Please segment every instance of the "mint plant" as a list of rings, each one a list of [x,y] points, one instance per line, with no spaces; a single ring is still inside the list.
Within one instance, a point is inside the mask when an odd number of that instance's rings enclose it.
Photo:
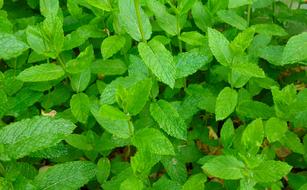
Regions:
[[[307,89],[307,5],[305,0],[280,1],[274,0],[60,0],[0,0],[0,189],[15,190],[73,190],[77,189],[132,190],[251,190],[282,189],[305,190],[307,186]]]

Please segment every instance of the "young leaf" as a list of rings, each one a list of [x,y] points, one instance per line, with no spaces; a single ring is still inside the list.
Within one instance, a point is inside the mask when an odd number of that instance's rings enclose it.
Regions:
[[[107,59],[111,57],[120,50],[124,47],[126,41],[124,37],[123,36],[115,35],[114,36],[106,37],[108,38],[104,39],[101,45],[101,52],[104,59]]]
[[[35,177],[34,182],[35,186],[40,189],[56,190],[58,189],[73,190],[78,189],[80,188],[91,180],[96,174],[96,165],[90,162],[86,161],[75,161],[71,162],[67,162],[62,164],[58,164],[54,166],[53,166],[46,171],[45,172],[41,172],[38,176]]]
[[[247,28],[247,29],[237,35],[235,39],[230,43],[230,48],[235,52],[242,53],[249,47],[252,42],[254,38],[253,38],[255,33],[255,29],[253,28]]]
[[[74,74],[72,74],[70,80],[71,78],[71,85],[72,89],[76,92],[81,92],[85,90],[89,84],[89,83],[91,79],[91,72],[89,68],[80,73]]]
[[[283,65],[288,64],[293,64],[302,61],[307,60],[306,48],[307,44],[307,32],[303,32],[303,33],[293,36],[289,39],[284,49],[282,60],[282,63]]]
[[[86,123],[88,118],[90,109],[89,110],[90,101],[87,95],[83,93],[81,93],[73,95],[70,101],[71,111],[76,119],[81,122],[84,123]]]
[[[228,87],[225,87],[219,94],[216,100],[215,115],[216,113],[216,120],[222,120],[226,118],[234,111],[237,104],[238,95],[236,91]]]
[[[148,17],[144,12],[142,8],[140,7],[139,0],[135,1],[136,0],[119,0],[118,3],[119,9],[120,15],[119,13],[120,22],[131,37],[137,41],[141,41],[148,40],[150,37],[152,32],[152,28]],[[138,2],[138,4],[135,3]]]
[[[233,56],[231,51],[229,47],[229,41],[225,38],[223,34],[216,30],[211,28],[208,28],[208,32],[209,46],[213,54],[219,63],[225,66],[227,66],[231,64]]]
[[[284,136],[286,132],[288,129],[287,122],[284,121],[278,118],[274,117],[272,117],[266,122],[265,127],[265,134],[268,139],[271,143],[277,141]]]
[[[243,176],[244,168],[245,168],[244,163],[233,156],[226,156],[222,155],[220,156],[216,156],[208,160],[202,167],[202,168],[208,175],[228,180],[235,180],[243,178],[244,174]]]
[[[263,161],[260,165],[253,169],[252,168],[253,178],[258,182],[265,183],[274,182],[280,180],[280,179],[288,174],[292,168],[291,166],[284,162],[271,160],[267,160],[269,161]]]
[[[152,167],[160,161],[161,157],[162,156],[158,155],[152,153],[147,150],[138,150],[136,154],[131,158],[131,164],[132,170],[136,173],[144,175],[149,175],[152,168]]]
[[[105,0],[85,0],[88,4],[99,9],[100,9],[104,11],[110,11],[112,10],[112,6],[110,2],[111,1]]]
[[[240,16],[238,15],[233,11],[229,10],[222,10],[218,12],[217,13],[218,17],[223,21],[228,24],[237,28],[240,30],[245,30],[248,26],[248,24],[246,20]]]
[[[118,137],[123,138],[128,138],[132,135],[134,130],[133,126],[131,122],[129,122],[129,116],[128,116],[119,110],[119,109],[109,105],[102,105],[98,111],[94,110],[92,112],[97,121],[105,130]]]
[[[155,40],[151,40],[148,44],[143,42],[139,43],[138,48],[141,57],[146,65],[153,73],[159,80],[173,88],[175,84],[175,77],[176,71],[175,66],[172,55],[171,54],[164,46],[161,42]]]
[[[66,65],[65,70],[69,73],[74,74],[78,74],[88,69],[95,58],[94,54],[94,50],[92,45],[89,45],[89,46],[85,48],[85,50],[80,53],[77,58],[70,60],[66,63]]]
[[[0,160],[5,160],[16,159],[21,158],[35,151],[54,146],[55,145],[62,140],[75,129],[76,126],[71,122],[67,120],[61,119],[53,119],[49,117],[33,117],[35,118],[22,120],[14,123],[5,127],[0,130],[0,142],[3,146],[0,155]]]
[[[57,58],[62,49],[64,42],[63,21],[59,17],[55,16],[50,16],[45,19],[41,25],[33,26],[28,26],[26,30],[27,40],[28,43],[33,50],[39,54],[40,54],[53,58]]]
[[[150,105],[150,112],[152,116],[158,123],[161,128],[167,133],[171,136],[175,137],[179,139],[186,140],[187,136],[187,127],[184,121],[178,113],[177,111],[171,104],[164,100],[159,100],[159,101]]]
[[[224,147],[225,148],[229,148],[232,144],[233,139],[235,134],[235,131],[232,120],[230,119],[228,119],[223,125],[221,131],[221,142]]]
[[[247,152],[251,153],[252,154],[256,154],[258,151],[263,142],[264,134],[263,124],[261,119],[256,119],[247,126],[243,132],[241,140],[243,145]]]
[[[1,45],[0,52],[0,59],[4,59],[6,60],[17,57],[18,56],[22,54],[22,52],[23,52],[28,49],[28,45],[21,41],[16,38],[13,34],[9,34],[0,32],[0,47]]]
[[[63,69],[59,66],[54,64],[41,64],[39,65],[30,67],[21,72],[17,77],[17,79],[22,81],[25,82],[41,82],[54,80],[63,77],[65,73]]]
[[[110,174],[111,166],[110,160],[108,158],[102,157],[104,158],[100,158],[97,163],[97,174],[96,174],[98,182],[101,184],[103,184],[108,178]]]
[[[162,159],[161,162],[166,170],[167,173],[173,181],[177,181],[178,183],[183,184],[187,179],[187,173],[186,166],[184,162],[175,157],[169,157]]]
[[[163,135],[164,134],[157,129],[151,128],[145,128],[138,131],[133,138],[132,142],[138,149],[151,152],[151,153],[159,155],[175,155],[174,148],[172,144],[167,137]]]
[[[179,39],[188,44],[194,46],[205,46],[207,44],[207,40],[206,37],[198,32],[194,31],[190,32],[184,32],[180,35]]]
[[[120,75],[124,74],[127,70],[127,67],[125,63],[120,59],[110,59],[106,60],[100,59],[96,59],[95,62],[92,63],[91,68],[91,73],[98,74],[102,74],[105,76],[116,75]]]
[[[119,102],[126,112],[132,115],[136,115],[140,112],[141,112],[143,108],[148,100],[152,86],[152,79],[148,78],[139,81],[132,86],[128,88],[119,88],[117,92],[117,93],[119,97]]]

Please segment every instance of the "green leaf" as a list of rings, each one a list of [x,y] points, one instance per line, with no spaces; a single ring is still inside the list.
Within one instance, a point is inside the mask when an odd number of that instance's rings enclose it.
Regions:
[[[97,174],[96,174],[98,182],[101,184],[103,184],[108,178],[110,174],[111,166],[110,160],[108,158],[102,157],[104,158],[100,158],[97,163]]]
[[[227,120],[223,125],[221,131],[221,137],[220,139],[222,144],[225,148],[229,148],[232,144],[233,139],[235,134],[235,131],[232,120],[231,119],[227,119]]]
[[[264,136],[264,131],[263,124],[261,119],[257,119],[248,124],[247,126],[243,132],[241,140],[244,147],[246,151],[252,154],[256,154],[262,144]]]
[[[268,35],[273,36],[286,36],[287,34],[287,33],[283,28],[276,24],[255,24],[257,25],[253,25],[252,28],[254,28],[256,33]]]
[[[126,41],[124,37],[123,36],[115,35],[113,36],[111,36],[104,39],[101,45],[101,52],[104,59],[107,59],[111,57],[120,50],[124,47]]]
[[[161,156],[152,153],[147,150],[141,150],[139,149],[135,155],[131,158],[131,166],[135,174],[136,173],[141,174],[145,176],[149,175],[153,166],[159,162],[161,158]]]
[[[57,58],[62,49],[64,42],[64,34],[62,26],[63,26],[63,20],[56,16],[48,16],[40,25],[34,26],[28,26],[26,30],[27,40],[28,43],[33,50],[39,54],[40,54],[53,58]]]
[[[144,79],[137,82],[132,86],[128,88],[121,88],[117,91],[119,104],[123,107],[126,112],[132,115],[136,115],[140,112],[141,112],[145,105],[148,100],[152,86],[152,80],[149,78],[145,79]]]
[[[43,16],[47,17],[52,16],[56,16],[59,10],[59,0],[41,0],[39,1],[40,7],[40,11]]]
[[[240,16],[235,13],[234,11],[230,10],[222,10],[218,12],[217,13],[218,17],[224,22],[239,29],[240,30],[245,30],[248,26],[248,24],[246,20]]]
[[[182,190],[204,190],[205,188],[205,182],[207,181],[207,177],[203,174],[201,173],[197,173],[199,174],[195,174],[189,177],[189,178],[184,184]]]
[[[100,59],[98,59],[94,61],[91,66],[91,72],[95,74],[102,74],[106,76],[115,75],[120,75],[124,74],[127,70],[127,67],[125,63],[120,59],[110,59],[106,60]]]
[[[208,32],[209,46],[211,50],[213,55],[214,55],[218,62],[225,66],[227,66],[231,64],[233,56],[231,51],[229,47],[229,41],[225,38],[223,34],[216,30],[211,28],[208,28]]]
[[[246,5],[251,4],[251,1],[249,0],[229,0],[228,3],[229,1],[228,6],[228,8],[235,8]]]
[[[106,0],[85,0],[86,2],[87,3],[92,6],[102,10],[105,11],[111,11],[112,9],[112,4],[111,6],[110,1]]]
[[[179,2],[178,6],[177,6],[180,13],[180,14],[184,14],[188,12],[192,7],[196,1],[197,0],[183,0],[179,1]]]
[[[232,156],[227,156],[221,155],[223,156],[216,156],[208,160],[202,167],[202,168],[205,172],[211,176],[212,176],[228,180],[235,180],[243,178],[244,167],[245,167],[243,162],[238,160],[236,157]]]
[[[151,128],[145,128],[138,131],[133,138],[132,141],[135,146],[142,151],[148,151],[154,154],[161,155],[175,155],[174,148],[172,144],[167,137],[163,135],[164,134],[157,129]]]
[[[216,100],[215,115],[216,113],[216,120],[222,120],[226,118],[234,111],[237,104],[238,95],[236,91],[228,87],[225,87],[219,94]]]
[[[288,127],[287,122],[275,117],[272,117],[266,122],[265,127],[265,134],[269,141],[272,142],[278,141],[279,139],[283,137],[288,129]]]
[[[63,77],[65,73],[63,69],[59,66],[54,64],[41,64],[39,65],[30,67],[21,72],[17,77],[17,79],[22,81],[25,82],[41,82],[54,80]]]
[[[158,25],[166,32],[170,35],[172,36],[177,35],[178,30],[177,29],[177,20],[175,16],[167,12],[166,8],[163,4],[156,0],[147,0],[146,3],[148,7],[154,14],[157,20]]]
[[[203,5],[201,1],[196,1],[193,6],[192,9],[192,15],[195,23],[198,28],[205,32],[207,31],[207,27],[211,27],[212,25],[212,18],[211,13],[206,6]]]
[[[207,44],[207,40],[206,37],[198,32],[194,31],[190,32],[184,32],[180,35],[179,39],[188,44],[194,46],[205,46]]]
[[[123,138],[129,138],[133,133],[134,128],[131,122],[129,122],[129,116],[128,116],[121,111],[119,109],[109,105],[102,105],[98,111],[94,110],[92,112],[97,121],[105,130],[118,137]]]
[[[126,31],[131,37],[137,41],[146,40],[147,40],[151,37],[152,29],[148,16],[144,13],[143,9],[138,5],[135,4],[136,0],[120,0],[118,1],[119,7],[119,14],[120,24],[124,27]]]
[[[142,181],[143,180],[138,179],[136,176],[132,175],[130,176],[125,180],[121,183],[120,188],[119,190],[142,190],[144,189],[144,185]]]
[[[242,53],[249,47],[252,42],[254,38],[255,30],[252,28],[247,28],[247,29],[237,35],[234,40],[230,43],[230,48],[235,52]]]
[[[150,105],[150,112],[152,116],[158,123],[160,127],[161,128],[167,133],[171,136],[175,137],[179,139],[186,140],[187,136],[187,127],[184,121],[178,113],[176,109],[168,102],[164,100],[159,100],[159,101]]]
[[[140,55],[142,58],[145,64],[153,73],[159,80],[173,88],[175,84],[175,75],[176,73],[175,64],[173,60],[172,54],[165,48],[161,42],[155,40],[151,40],[148,44],[143,42],[139,43],[138,48]]]
[[[182,78],[193,74],[206,65],[211,61],[211,55],[207,55],[200,51],[189,51],[191,52],[179,53],[175,60],[177,60],[176,69],[176,78]]]
[[[90,107],[89,109],[90,101],[87,95],[83,93],[80,93],[78,94],[73,95],[70,101],[70,103],[71,111],[75,118],[79,121],[83,123],[86,123],[89,115]]]
[[[263,70],[257,64],[246,62],[236,62],[231,65],[231,68],[235,71],[241,74],[249,77],[253,77],[264,78],[265,76],[265,74]]]
[[[33,117],[35,118],[22,120],[18,122],[8,125],[0,130],[0,143],[3,148],[0,154],[0,159],[3,160],[18,159],[38,150],[41,150],[55,145],[62,140],[77,127],[71,122],[67,120],[61,119],[53,119],[49,117]]]
[[[280,179],[288,174],[292,168],[291,166],[284,162],[271,160],[267,160],[269,161],[263,161],[260,165],[253,169],[252,168],[253,178],[258,182],[265,183],[274,182],[280,180]]]
[[[1,45],[0,52],[0,59],[4,59],[6,60],[17,57],[23,53],[21,52],[23,52],[28,49],[28,45],[21,41],[16,38],[13,34],[9,34],[0,32],[0,47]]]
[[[299,154],[304,154],[304,145],[302,144],[300,139],[295,133],[288,130],[283,137],[279,140],[283,145],[287,147],[292,151]]]
[[[307,44],[307,32],[305,32],[291,37],[288,41],[284,49],[282,60],[282,63],[283,65],[288,64],[292,64],[297,63],[301,61],[307,60],[306,48]]]
[[[89,68],[88,69],[76,74],[72,74],[70,80],[71,78],[71,86],[73,90],[77,92],[81,92],[85,90],[89,84],[91,79],[91,72]]]
[[[81,150],[85,150],[88,151],[93,150],[93,147],[86,136],[77,134],[71,134],[69,135],[65,138],[65,141],[70,145],[76,148]]]
[[[85,50],[80,53],[77,58],[70,60],[66,63],[66,65],[65,70],[69,73],[74,74],[78,74],[86,70],[90,67],[92,61],[93,62],[95,58],[94,56],[94,52],[93,47],[94,46],[90,45],[89,46],[85,48]]]
[[[75,161],[71,162],[67,162],[62,164],[58,164],[50,168],[46,171],[41,173],[34,179],[34,183],[38,189],[53,190],[61,189],[70,190],[74,190],[80,188],[91,180],[96,174],[96,165],[90,162],[86,161]]]
[[[181,160],[175,157],[170,157],[170,156],[161,160],[161,162],[163,165],[168,175],[172,180],[177,182],[181,184],[183,184],[187,179],[187,171],[185,163]]]

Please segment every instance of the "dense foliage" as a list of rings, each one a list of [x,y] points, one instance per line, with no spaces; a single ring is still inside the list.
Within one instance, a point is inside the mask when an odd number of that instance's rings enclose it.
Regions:
[[[284,189],[307,190],[307,89],[307,8],[303,0],[280,1],[274,0],[0,0],[0,189],[11,190],[73,190],[77,189],[134,190],[247,190]]]

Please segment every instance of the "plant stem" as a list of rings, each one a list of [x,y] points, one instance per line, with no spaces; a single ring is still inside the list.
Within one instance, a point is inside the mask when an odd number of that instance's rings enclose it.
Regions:
[[[134,4],[137,18],[138,25],[139,29],[142,39],[143,42],[147,42],[146,41],[143,29],[141,17],[140,8],[140,4],[139,0],[134,0]]]
[[[64,70],[66,66],[65,65],[63,60],[60,55],[59,55],[57,59],[59,63],[60,63],[63,68]]]
[[[180,22],[179,16],[177,13],[176,17],[177,27],[177,33],[178,41],[179,51],[182,52],[182,43],[180,39],[180,36],[181,30],[179,22]]]
[[[291,9],[293,4],[293,0],[291,0],[289,6],[290,10]]]

